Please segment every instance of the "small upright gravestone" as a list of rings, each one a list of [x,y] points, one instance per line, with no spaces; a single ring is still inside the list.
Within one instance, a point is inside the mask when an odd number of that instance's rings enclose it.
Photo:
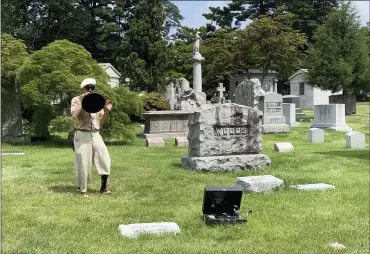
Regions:
[[[308,141],[314,143],[324,143],[324,131],[323,129],[315,128],[310,128],[309,131],[308,137]]]
[[[289,125],[286,124],[286,120],[283,114],[282,103],[282,95],[274,92],[270,92],[265,94],[263,106],[262,111],[264,112],[262,130],[263,128],[263,133],[285,133],[289,132]]]
[[[270,166],[271,162],[268,156],[261,154],[262,148],[261,122],[262,118],[262,112],[258,110],[245,106],[232,103],[225,104],[203,104],[200,109],[189,116],[189,132],[188,136],[189,144],[188,148],[189,156],[182,157],[182,166],[185,168],[208,171],[226,171],[256,169],[262,169]]]
[[[291,127],[299,127],[299,123],[295,121],[297,120],[296,119],[295,104],[293,103],[283,103],[283,114],[286,119],[286,123]]]
[[[349,131],[346,135],[346,147],[349,148],[366,148],[365,138],[365,134],[360,132],[354,131],[350,132]]]

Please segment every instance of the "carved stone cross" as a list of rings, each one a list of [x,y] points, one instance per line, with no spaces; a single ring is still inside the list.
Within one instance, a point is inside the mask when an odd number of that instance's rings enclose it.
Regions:
[[[223,87],[223,83],[219,83],[219,87],[218,85],[217,90],[218,91],[220,95],[219,96],[220,99],[224,98],[223,93],[225,91],[225,87]]]

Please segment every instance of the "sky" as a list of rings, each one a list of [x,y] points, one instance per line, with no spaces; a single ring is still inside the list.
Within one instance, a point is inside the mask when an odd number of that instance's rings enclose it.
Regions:
[[[201,14],[209,12],[209,7],[218,7],[225,6],[232,1],[181,1],[171,1],[179,8],[181,15],[185,17],[181,25],[187,26],[193,28],[198,28],[205,25],[208,21]],[[369,23],[370,9],[370,3],[369,5],[370,0],[364,0],[360,1],[351,1],[356,8],[358,12],[360,17],[361,25],[365,26],[368,21]]]

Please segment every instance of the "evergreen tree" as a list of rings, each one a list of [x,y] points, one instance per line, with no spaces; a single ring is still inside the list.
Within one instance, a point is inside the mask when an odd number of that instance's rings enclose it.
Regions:
[[[349,3],[343,5],[337,10],[330,13],[326,22],[320,26],[315,34],[315,44],[309,49],[308,56],[306,61],[309,72],[307,78],[308,83],[326,90],[330,90],[333,92],[343,91],[343,96],[346,106],[346,115],[353,113],[347,105],[349,105],[348,100],[361,90],[370,90],[370,77],[369,50],[366,33],[364,29],[360,29],[360,24],[358,16],[352,5]]]

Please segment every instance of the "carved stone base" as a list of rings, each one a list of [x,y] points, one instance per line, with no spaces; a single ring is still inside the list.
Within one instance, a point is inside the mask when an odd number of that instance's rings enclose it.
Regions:
[[[237,171],[263,169],[267,168],[271,165],[271,161],[269,157],[265,155],[261,154],[249,154],[245,155],[240,155],[220,156],[202,157],[182,156],[182,164],[183,168],[185,168],[200,171],[220,172],[223,171]]]

